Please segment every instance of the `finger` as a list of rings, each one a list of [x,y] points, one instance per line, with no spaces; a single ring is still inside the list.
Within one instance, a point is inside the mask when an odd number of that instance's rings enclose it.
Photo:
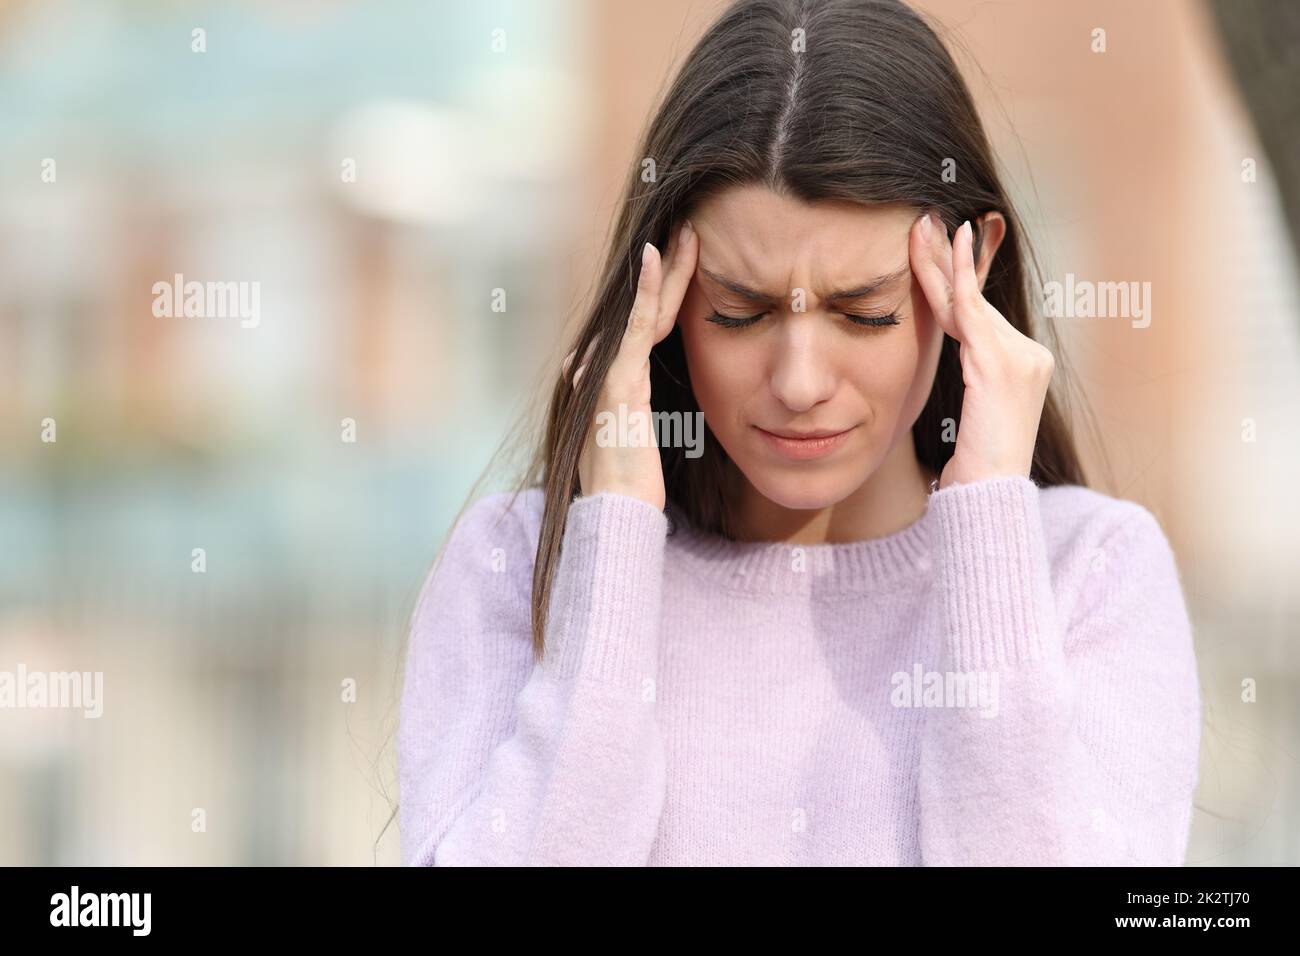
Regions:
[[[571,380],[571,386],[576,387],[579,380],[586,368],[597,340],[593,339],[584,352],[583,358],[577,369],[573,373]],[[564,361],[563,366],[563,370],[567,374],[569,368],[573,361],[576,352],[576,348],[569,353]]]
[[[968,342],[979,337],[990,329],[985,313],[985,303],[980,290],[973,257],[973,229],[968,219],[957,231],[954,237],[952,255],[954,316],[964,341]]]
[[[936,253],[936,231],[942,231],[942,226],[936,224],[937,218],[927,213],[915,222],[909,234],[909,256],[912,268],[938,325],[947,334],[956,338],[958,333],[952,317],[951,291],[948,280],[941,268]]]
[[[932,248],[941,271],[949,287],[950,295],[953,277],[952,260],[952,246],[947,231],[947,226],[937,214],[932,214],[934,224]]]
[[[955,298],[961,303],[972,304],[979,295],[978,281],[975,270],[973,255],[973,236],[971,224],[968,219],[958,230],[954,238],[953,247],[953,281]]]
[[[624,374],[635,374],[648,359],[657,325],[662,284],[662,262],[658,251],[652,243],[645,243],[635,299],[614,365]]]
[[[668,274],[680,243],[681,231],[682,226],[679,225],[675,228],[669,229],[667,246],[663,254],[662,259],[664,266],[664,275]]]
[[[660,296],[659,313],[654,339],[655,344],[661,341],[671,332],[697,264],[698,254],[698,237],[688,219],[675,233]]]

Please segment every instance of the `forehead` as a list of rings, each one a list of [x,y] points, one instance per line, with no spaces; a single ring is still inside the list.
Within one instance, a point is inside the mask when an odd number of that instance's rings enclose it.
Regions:
[[[699,265],[738,280],[776,287],[810,283],[815,288],[843,287],[893,270],[907,262],[908,232],[917,212],[906,205],[870,205],[841,201],[804,202],[778,194],[763,186],[749,185],[730,188],[706,201],[690,217],[700,237]]]

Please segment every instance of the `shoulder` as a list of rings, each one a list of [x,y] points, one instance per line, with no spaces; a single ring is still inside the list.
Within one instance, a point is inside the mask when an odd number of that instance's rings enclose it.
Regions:
[[[483,496],[466,507],[454,525],[447,544],[455,543],[458,548],[499,547],[508,550],[532,543],[534,554],[540,531],[544,499],[542,487],[531,487],[520,491],[497,492]]]
[[[543,508],[543,491],[539,486],[522,490],[491,493],[471,502],[453,522],[426,578],[416,613],[423,612],[431,605],[464,600],[472,596],[491,605],[498,613],[517,612],[520,606],[527,607]]]
[[[1141,504],[1076,485],[1041,487],[1039,497],[1044,539],[1050,558],[1054,590],[1073,618],[1105,611],[1117,613],[1123,607],[1135,619],[1147,613],[1186,615],[1178,562],[1159,518]]]
[[[935,512],[944,536],[986,536],[997,540],[1001,534],[996,525],[1011,520],[1019,528],[1025,518],[1037,516],[1047,550],[1053,559],[1083,549],[1096,548],[1122,538],[1137,538],[1150,545],[1166,542],[1160,524],[1151,512],[1135,502],[1110,496],[1081,485],[1041,485],[1022,474],[963,484],[955,484],[931,493],[929,508]]]
[[[1057,485],[1039,488],[1038,499],[1044,534],[1049,550],[1057,554],[1079,549],[1103,548],[1108,545],[1129,542],[1147,547],[1168,548],[1168,543],[1161,522],[1150,510],[1136,502],[1116,497],[1079,485]]]

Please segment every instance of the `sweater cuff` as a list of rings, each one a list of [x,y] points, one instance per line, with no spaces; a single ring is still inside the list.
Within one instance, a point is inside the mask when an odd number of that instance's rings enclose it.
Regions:
[[[945,646],[949,661],[958,671],[987,669],[1038,661],[1060,652],[1055,626],[1048,557],[1040,515],[1038,486],[1025,476],[1009,476],[950,486],[930,494],[929,509],[937,526],[936,580],[945,629]]]
[[[583,677],[637,691],[644,680],[656,678],[663,561],[668,525],[667,515],[640,499],[614,492],[577,498],[569,507],[557,575],[554,616],[557,627],[548,628],[546,657],[554,674],[560,678]]]

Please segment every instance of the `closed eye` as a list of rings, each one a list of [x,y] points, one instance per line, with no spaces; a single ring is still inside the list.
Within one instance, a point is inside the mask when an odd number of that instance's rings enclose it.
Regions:
[[[900,324],[900,320],[896,312],[885,315],[866,315],[851,313],[843,313],[845,318],[857,325],[869,327],[882,327]]]
[[[851,313],[842,313],[847,320],[857,326],[864,327],[878,328],[901,324],[897,312],[884,315],[870,315]],[[725,315],[716,312],[706,318],[711,322],[727,328],[742,328],[752,325],[765,316],[767,312],[762,312],[752,316],[737,316]]]
[[[707,317],[707,320],[724,327],[731,328],[739,328],[754,324],[767,313],[763,312],[753,316],[745,317],[736,317],[723,314],[715,313]]]

